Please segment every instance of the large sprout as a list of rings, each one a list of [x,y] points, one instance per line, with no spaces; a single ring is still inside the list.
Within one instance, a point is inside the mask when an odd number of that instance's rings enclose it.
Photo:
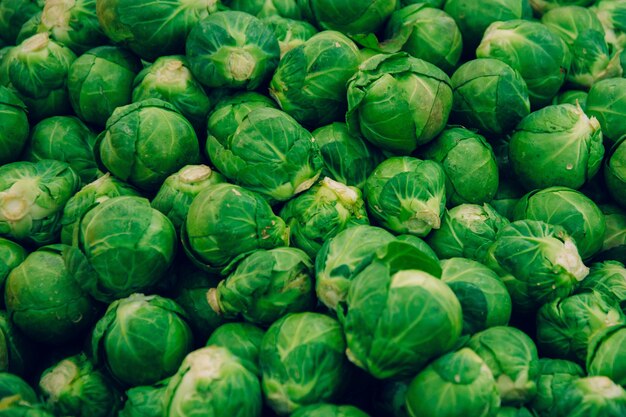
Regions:
[[[276,108],[276,104],[273,100],[266,96],[256,92],[237,92],[237,93],[227,96],[218,102],[210,113],[207,120],[207,134],[214,137],[221,143],[225,143],[231,135],[235,133],[237,129],[247,115],[255,109],[264,108]]]
[[[579,291],[593,291],[599,294],[610,304],[618,304],[624,312],[626,309],[626,269],[622,263],[615,261],[605,261],[607,262],[593,264],[590,269],[589,275],[579,284]]]
[[[623,363],[626,358],[626,327],[623,321],[618,325],[608,326],[598,332],[590,341],[588,354],[586,358],[586,368],[590,376],[606,376],[616,383],[623,386],[626,385],[626,368]]]
[[[593,84],[587,97],[586,110],[589,115],[597,118],[602,129],[603,134],[610,142],[608,143],[614,143],[626,134],[626,127],[623,121],[626,111],[626,79],[618,77],[599,81]]]
[[[263,21],[273,32],[279,44],[281,55],[280,53],[281,58],[289,51],[301,45],[307,40],[317,33],[317,29],[309,23],[304,21],[285,18],[276,15],[263,19]]]
[[[623,1],[607,0],[598,0],[589,8],[594,11],[601,22],[604,29],[606,41],[611,45],[617,49],[621,49],[626,46],[626,25],[624,22],[624,13],[626,10],[626,5]]]
[[[27,112],[27,107],[11,89],[3,86],[0,81],[0,123],[3,127],[0,133],[0,164],[4,165],[18,160],[23,149],[28,139],[30,127],[28,123]],[[2,58],[0,56],[0,63]]]

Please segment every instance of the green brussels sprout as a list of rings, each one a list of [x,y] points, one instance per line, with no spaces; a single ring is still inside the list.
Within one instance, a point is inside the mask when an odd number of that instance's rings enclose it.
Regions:
[[[290,240],[292,245],[301,249],[314,259],[325,241],[347,228],[357,225],[369,224],[364,202],[359,189],[355,187],[349,187],[326,177],[322,181],[302,194],[289,201],[281,210],[280,215],[289,228]]]
[[[339,323],[334,319],[319,313],[306,312],[288,314],[270,326],[261,342],[260,361],[262,376],[261,383],[266,402],[278,415],[289,415],[300,407],[334,399],[348,382],[349,364],[345,356],[346,343]]]
[[[285,201],[297,194],[310,188],[317,180],[321,173],[323,163],[319,149],[311,133],[285,112],[271,108],[257,108],[245,115],[235,132],[227,138],[222,139],[209,134],[207,141],[207,152],[211,161],[223,175],[236,183],[265,196],[270,202]]]
[[[491,201],[497,191],[499,179],[498,168],[493,150],[491,146],[482,135],[461,127],[453,127],[445,130],[421,153],[424,158],[436,161],[442,164],[446,175],[446,199],[449,205],[455,206],[466,203],[481,204]]]
[[[348,127],[353,134],[361,136],[379,148],[401,154],[411,154],[417,147],[434,139],[445,128],[452,105],[452,91],[449,77],[441,70],[432,64],[404,53],[378,54],[363,62],[356,73],[348,82],[348,111],[346,117]]]
[[[573,381],[585,376],[585,372],[578,364],[565,360],[557,359],[539,358],[539,376],[537,380],[537,394],[529,403],[530,408],[540,417],[551,417],[555,406],[558,399],[562,397],[564,391]]]
[[[106,130],[99,135],[94,150],[97,160],[115,176],[145,191],[156,191],[166,178],[186,165],[197,163],[199,159],[199,143],[192,125],[170,104],[158,99],[148,99],[140,102],[116,108],[112,115],[107,121]]]
[[[152,61],[159,56],[182,53],[186,37],[193,27],[200,21],[217,10],[218,2],[214,0],[201,0],[190,2],[183,0],[173,0],[166,3],[155,5],[152,0],[97,0],[96,5],[97,18],[103,31],[113,42],[125,45],[135,53],[145,60]]]
[[[299,408],[290,417],[369,417],[369,415],[353,406],[347,405],[315,404],[317,405],[311,405]]]
[[[600,205],[600,208],[604,214],[606,226],[606,228],[601,250],[596,255],[594,259],[599,261],[610,260],[615,260],[622,263],[626,262],[626,213],[617,207],[610,205]]]
[[[3,127],[0,133],[0,166],[18,160],[28,139],[30,129],[27,116],[27,107],[11,89],[3,86],[0,81],[0,123]]]
[[[172,222],[177,231],[183,224],[192,201],[199,193],[211,185],[226,182],[222,175],[205,165],[188,165],[168,177],[163,183],[158,192],[151,202],[152,207],[158,210],[167,216]]]
[[[153,63],[142,70],[133,81],[132,101],[136,102],[150,98],[157,98],[171,103],[193,124],[197,132],[204,128],[208,114],[213,104],[202,87],[190,71],[188,62],[186,57],[178,55],[179,56],[162,56],[156,59]]]
[[[26,24],[30,23],[34,25],[35,32],[48,32],[54,40],[67,46],[77,54],[81,54],[92,48],[106,44],[108,40],[99,24],[96,12],[96,0],[46,0],[41,14],[33,16]],[[20,35],[25,30],[23,26]]]
[[[219,346],[230,350],[244,365],[249,370],[254,374],[260,376],[259,354],[265,331],[254,325],[247,323],[226,323],[215,330],[208,339],[206,346]]]
[[[458,257],[462,257],[481,262],[485,260],[490,247],[496,239],[498,232],[510,222],[497,212],[488,204],[481,205],[463,204],[448,210],[444,213],[442,227],[431,234],[428,238],[428,242],[439,258],[444,259]]]
[[[598,0],[589,8],[595,12],[604,29],[606,41],[617,49],[623,49],[626,45],[626,25],[624,19],[624,13],[626,13],[626,5],[623,1],[607,0]]]
[[[44,371],[39,381],[39,388],[47,405],[56,415],[69,415],[79,417],[116,417],[121,404],[121,397],[112,382],[106,374],[96,369],[89,359],[82,353],[62,360],[53,366]]]
[[[589,376],[603,376],[608,377],[617,384],[624,386],[626,385],[626,368],[625,364],[626,354],[626,327],[623,319],[621,323],[617,323],[613,326],[608,325],[596,333],[590,340],[588,354],[586,358],[586,367]]]
[[[6,239],[0,237],[0,290],[1,290],[10,272],[24,261],[27,255],[27,251],[20,245],[10,240]]]
[[[18,241],[38,245],[45,245],[56,241],[61,227],[60,221],[63,209],[66,203],[79,188],[80,180],[75,171],[67,163],[51,160],[44,160],[37,162],[15,162],[0,166],[0,235],[9,237]]]
[[[37,364],[35,353],[35,346],[31,340],[26,338],[17,328],[17,327],[10,318],[8,313],[0,309],[0,372],[7,372],[24,377],[29,376]]]
[[[16,38],[16,45],[22,42],[26,39],[39,33],[44,32],[48,32],[51,37],[53,36],[51,32],[45,28],[42,24],[42,10],[33,15],[22,25]]]
[[[187,255],[199,265],[214,271],[223,269],[233,261],[257,249],[268,249],[288,245],[289,232],[283,220],[272,212],[271,207],[260,195],[236,185],[224,183],[212,185],[196,196],[190,206],[187,218],[181,230],[182,240]]]
[[[337,120],[342,117],[347,108],[346,83],[354,74],[357,70],[360,62],[358,48],[355,43],[343,34],[333,31],[323,31],[314,35],[303,44],[291,50],[281,59],[271,80],[269,88],[269,93],[277,102],[283,110],[303,125],[318,127]]]
[[[626,113],[626,79],[618,77],[599,81],[593,84],[587,97],[586,110],[590,117],[596,117],[602,129],[603,136],[613,143],[626,134],[626,125],[622,122]]]
[[[68,86],[69,96],[72,107],[76,113],[83,121],[103,127],[111,116],[116,108],[130,104],[134,80],[141,67],[139,59],[131,53],[122,48],[113,46],[101,46],[86,52],[73,62],[69,70],[68,79]]]
[[[495,417],[535,417],[535,414],[526,407],[519,407],[521,408],[513,407],[501,407]]]
[[[607,154],[604,163],[604,180],[609,193],[614,200],[620,207],[625,208],[626,206],[626,193],[625,189],[626,177],[626,134],[616,142]]]
[[[445,172],[441,165],[437,162],[409,157],[390,157],[378,165],[366,181],[364,193],[370,214],[386,228],[397,233],[407,233],[422,237],[427,235],[434,229],[439,229],[446,202]]]
[[[607,262],[593,264],[587,277],[582,281],[578,287],[580,291],[593,291],[599,293],[610,304],[618,304],[626,314],[626,269],[622,263],[615,261],[605,261]]]
[[[569,386],[557,400],[556,406],[551,417],[619,417],[626,414],[626,391],[620,386],[607,377],[597,376],[593,376],[577,379],[571,382]]]
[[[40,343],[55,345],[61,345],[80,336],[91,327],[97,317],[99,306],[73,278],[65,265],[62,252],[69,247],[58,244],[43,247],[29,254],[21,264],[12,270],[6,280],[5,299],[7,310],[13,323],[27,336]]]
[[[503,405],[520,405],[530,400],[535,396],[537,389],[536,383],[539,373],[539,366],[537,349],[532,339],[523,332],[515,328],[506,326],[496,326],[475,334],[470,338],[466,345],[480,356],[491,370],[495,379],[498,391]]]
[[[401,49],[394,50],[393,52],[400,50],[404,51],[417,58],[422,59],[435,65],[448,73],[453,71],[460,59],[463,46],[461,31],[452,17],[444,11],[422,2],[403,7],[393,13],[387,23],[384,34],[387,43],[397,44]]]
[[[256,92],[238,92],[219,101],[209,115],[207,122],[207,130],[208,136],[213,136],[221,143],[225,143],[231,135],[233,135],[246,116],[255,109],[264,108],[276,108],[274,100]]]
[[[34,15],[40,12],[44,6],[44,0],[3,0],[0,6],[0,39],[4,40],[7,44],[14,44],[19,31],[22,25]]]
[[[94,181],[84,186],[69,199],[64,207],[61,219],[61,242],[68,245],[71,245],[74,232],[74,229],[82,217],[88,210],[112,197],[125,196],[140,196],[139,192],[130,186],[118,180],[107,173]]]
[[[93,181],[98,177],[98,170],[93,153],[93,147],[97,136],[76,117],[68,116],[55,116],[41,121],[34,126],[31,132],[29,141],[23,155],[24,160],[35,162],[45,159],[52,159],[68,163],[76,171],[84,185]]]
[[[346,300],[339,304],[337,312],[345,333],[348,348],[346,352],[349,360],[378,379],[409,376],[421,368],[430,360],[452,349],[461,334],[463,324],[461,306],[453,291],[443,282],[427,272],[411,269],[403,269],[404,265],[396,265],[383,259],[374,261],[357,275],[352,282]],[[394,257],[392,252],[388,257]]]
[[[586,104],[587,100],[588,92],[579,90],[566,90],[557,95],[554,99],[552,104],[556,105],[561,104],[567,104],[578,105],[584,110],[586,110]]]
[[[0,372],[0,402],[5,406],[7,402],[16,403],[22,402],[29,403],[37,403],[38,399],[37,395],[31,386],[27,382],[17,375],[7,372]]]
[[[504,177],[500,178],[498,188],[494,197],[489,204],[502,216],[511,221],[512,221],[514,217],[513,213],[516,205],[520,198],[525,194],[525,190],[513,179]],[[503,174],[501,170],[500,174]]]
[[[234,271],[215,288],[209,290],[207,297],[212,308],[219,314],[231,318],[235,318],[240,315],[247,321],[261,325],[269,325],[288,313],[312,310],[314,303],[313,263],[308,255],[300,249],[284,247],[267,250],[260,249],[247,256],[239,263]]]
[[[563,186],[577,189],[581,187],[599,171],[604,154],[604,147],[602,143],[603,133],[596,118],[587,116],[580,107],[568,104],[550,105],[532,113],[521,121],[510,140],[509,155],[512,169],[522,185],[528,190],[553,186]]]
[[[301,11],[295,0],[222,0],[222,4],[230,9],[245,12],[255,16],[259,18],[263,18],[273,16],[279,16],[292,19],[301,19],[302,16]]]
[[[50,39],[48,33],[39,33],[25,40],[12,50],[8,58],[9,80],[29,109],[29,115],[32,120],[38,120],[55,115],[67,114],[70,109],[69,97],[67,88],[69,68],[77,57],[69,48]]]
[[[478,2],[471,0],[447,0],[444,7],[444,11],[450,15],[457,23],[462,33],[464,45],[468,50],[474,50],[479,44],[484,33],[490,24],[500,21],[507,21],[519,19],[527,19],[532,17],[532,10],[528,0],[482,0]]]
[[[168,383],[163,399],[165,406],[165,410],[163,414],[169,417],[186,417],[196,415],[200,415],[208,417],[229,416],[248,417],[261,417],[262,397],[258,378],[241,363],[239,359],[226,348],[215,346],[209,346],[192,352],[186,357],[178,370]]]
[[[509,290],[515,308],[522,312],[532,311],[539,306],[556,299],[570,295],[576,285],[586,277],[589,271],[581,259],[574,241],[561,227],[534,220],[519,220],[504,226],[499,232],[489,251],[488,265],[498,272]]]
[[[555,9],[561,9],[568,6],[580,6],[585,7],[591,5],[595,0],[530,0],[530,3],[534,11],[541,15]]]
[[[543,221],[550,224],[561,226],[574,240],[582,258],[589,259],[601,249],[606,228],[605,217],[599,207],[589,198],[580,192],[564,187],[551,187],[541,190],[532,191],[520,199],[515,208],[514,213],[515,220],[529,219]]]
[[[46,409],[44,405],[40,404],[33,404],[21,402],[16,402],[7,404],[4,409],[0,409],[0,416],[15,417],[55,417],[55,415],[50,412]]]
[[[126,399],[123,407],[119,412],[118,417],[160,417],[164,415],[164,410],[163,397],[170,379],[165,379],[153,385],[145,386],[140,386],[134,387],[126,391]]]
[[[451,258],[441,262],[442,271],[441,280],[446,283],[455,294],[461,305],[463,312],[463,329],[462,334],[470,335],[494,326],[504,326],[508,324],[511,315],[512,305],[510,296],[505,286],[494,271],[476,261],[463,258]]]
[[[263,18],[263,23],[271,30],[279,43],[280,53],[280,58],[284,57],[287,52],[301,45],[317,33],[317,29],[309,23],[304,21],[285,18],[275,15],[264,19]]]
[[[575,5],[565,5],[548,10],[541,18],[541,22],[559,36],[570,46],[574,44],[577,38],[588,30],[598,31],[603,33],[604,31],[602,24],[594,11],[588,8]],[[568,3],[573,3],[581,0],[569,0]],[[582,0],[590,3],[594,0]]]
[[[549,356],[572,360],[577,362],[584,363],[587,357],[589,343],[596,334],[609,327],[626,324],[626,318],[618,307],[604,300],[599,293],[588,292],[574,295],[545,304],[539,309],[537,316],[537,342],[542,352]]]
[[[280,48],[277,40],[272,31],[257,18],[247,13],[236,11],[220,11],[203,19],[191,30],[186,42],[186,55],[192,72],[201,83],[208,87],[218,87],[241,88],[253,90],[263,84],[271,75],[276,68],[280,57]]]
[[[564,82],[571,63],[571,56],[567,44],[546,26],[538,22],[523,20],[512,20],[505,22],[494,22],[488,27],[476,52],[477,58],[491,58],[498,59],[506,63],[519,72],[526,83],[528,88],[530,104],[534,108],[542,107],[549,103],[559,91]],[[484,6],[481,2],[480,11]]]
[[[530,103],[526,83],[518,71],[514,69],[504,62],[496,59],[483,58],[471,60],[460,66],[452,75],[451,80],[454,98],[450,120],[470,128],[475,128],[488,135],[505,135],[515,128],[520,121],[530,113]]]
[[[418,373],[409,386],[406,396],[406,403],[409,416],[414,417],[429,416],[448,417],[463,416],[470,417],[491,416],[499,409],[500,399],[494,376],[484,360],[470,349],[464,348],[456,352],[449,353],[438,358]]]
[[[174,374],[187,354],[192,350],[193,337],[184,312],[173,300],[154,295],[133,294],[127,298],[119,299],[110,304],[104,316],[97,323],[91,336],[91,355],[96,365],[105,367],[117,381],[126,386],[149,385]]]
[[[134,196],[119,196],[110,198],[90,210],[76,223],[71,248],[65,252],[65,259],[71,274],[95,299],[108,302],[127,296],[135,292],[149,289],[160,281],[173,261],[176,250],[176,233],[172,224],[166,216],[151,207],[147,199]]]
[[[327,176],[343,184],[363,189],[367,178],[376,167],[383,159],[378,150],[359,137],[352,135],[345,123],[336,122],[317,129],[312,132],[314,138],[320,149],[324,164],[322,175]]]
[[[329,30],[335,30],[346,34],[350,36],[355,35],[373,33],[380,29],[398,5],[398,0],[369,0],[362,2],[356,2],[349,0],[306,0],[305,2],[316,22],[319,27]]]

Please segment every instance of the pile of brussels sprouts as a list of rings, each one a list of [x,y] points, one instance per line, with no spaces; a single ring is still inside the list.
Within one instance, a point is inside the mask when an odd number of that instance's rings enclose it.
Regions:
[[[625,417],[626,413],[626,74],[626,0],[0,0],[0,292],[0,417]]]

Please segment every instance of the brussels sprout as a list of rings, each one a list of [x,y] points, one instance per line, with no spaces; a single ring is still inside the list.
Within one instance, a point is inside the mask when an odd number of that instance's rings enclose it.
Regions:
[[[461,306],[454,293],[447,285],[427,272],[417,270],[405,269],[400,270],[393,262],[385,262],[384,258],[373,262],[359,273],[352,282],[346,300],[338,305],[338,315],[346,336],[348,348],[346,352],[349,360],[379,379],[394,377],[409,376],[422,367],[431,359],[451,349],[461,334],[462,326],[462,313]],[[407,326],[411,328],[411,332],[406,332]]]
[[[0,416],[15,417],[54,417],[56,416],[47,410],[44,405],[40,404],[32,404],[20,402],[15,403],[10,403],[6,405],[6,408],[0,410]]]
[[[111,197],[88,211],[76,224],[71,249],[65,252],[65,256],[69,271],[79,283],[85,289],[96,299],[108,302],[127,296],[135,292],[149,289],[160,281],[173,261],[176,250],[176,234],[172,224],[167,217],[155,209],[151,208],[148,199],[133,196]]]
[[[98,161],[115,176],[145,191],[156,191],[166,178],[186,165],[197,163],[199,159],[199,143],[192,125],[170,104],[158,99],[148,99],[140,102],[116,108],[112,115],[107,121],[106,130],[99,135],[94,150]]]
[[[532,399],[536,393],[537,389],[536,384],[539,373],[539,368],[537,348],[531,338],[516,328],[504,326],[496,326],[475,334],[469,340],[466,346],[475,351],[485,362],[492,372],[496,382],[498,391],[503,405],[520,405]]]
[[[584,264],[573,241],[561,227],[534,220],[519,220],[504,226],[500,231],[489,251],[489,266],[499,272],[510,293],[515,307],[521,311],[531,311],[543,304],[561,297],[565,297],[573,292],[575,285],[587,276],[589,270]]]
[[[362,2],[354,2],[350,0],[306,0],[307,5],[312,13],[318,26],[330,30],[336,30],[349,35],[367,34],[376,32],[385,22],[398,5],[398,0],[369,0]]]
[[[541,15],[555,9],[562,9],[568,6],[581,6],[586,7],[592,4],[595,0],[530,0],[530,4],[535,12]]]
[[[290,417],[369,417],[369,415],[353,406],[345,405],[340,406],[328,404],[318,404],[298,408]]]
[[[0,81],[0,123],[3,127],[0,133],[0,166],[18,160],[23,149],[28,139],[29,131],[29,126],[27,116],[27,109],[25,105],[12,90],[1,85]]]
[[[452,111],[450,119],[469,128],[475,128],[489,135],[500,135],[509,133],[525,117],[530,113],[530,105],[526,83],[519,72],[500,60],[487,58],[471,60],[460,66],[454,73],[451,78],[454,97]]]
[[[229,415],[241,417],[261,417],[262,396],[258,378],[241,363],[238,358],[227,349],[216,346],[210,346],[192,352],[186,357],[178,370],[168,383],[163,399],[165,406],[165,411],[163,415],[170,417],[186,417],[196,415],[200,412],[202,416],[213,417]]]
[[[236,11],[222,11],[210,15],[194,26],[187,39],[186,46],[186,53],[191,71],[204,86],[211,87],[220,87],[243,88],[254,90],[270,77],[277,65],[280,58],[280,48],[277,40],[272,31],[257,18],[247,13]]]
[[[37,403],[38,399],[37,395],[33,389],[25,380],[14,374],[6,372],[0,372],[0,401],[5,406],[7,402],[16,403],[24,402],[27,403]]]
[[[16,39],[16,45],[22,42],[26,39],[39,33],[44,32],[48,32],[52,38],[52,33],[48,30],[42,24],[42,11],[40,11],[33,15],[23,24],[18,33]]]
[[[445,3],[444,11],[454,18],[462,33],[464,45],[467,50],[474,50],[479,44],[487,27],[494,22],[503,21],[508,21],[518,19],[527,19],[533,16],[528,0],[482,0],[480,3],[472,0],[447,0]]]
[[[292,19],[301,19],[301,11],[295,0],[222,0],[222,4],[233,10],[245,12],[260,18],[275,16],[280,16]]]
[[[323,163],[319,149],[311,134],[285,112],[270,108],[258,108],[245,115],[235,132],[223,140],[210,134],[207,140],[207,152],[211,161],[222,174],[236,183],[263,195],[271,202],[284,201],[311,187],[320,175]]]
[[[548,106],[532,113],[521,121],[510,141],[509,155],[513,171],[526,189],[530,190],[558,185],[578,189],[599,171],[604,153],[602,141],[602,131],[596,118],[587,116],[580,107],[566,104]]]
[[[452,91],[449,77],[441,70],[432,64],[404,53],[376,55],[362,63],[358,72],[348,81],[348,110],[346,118],[349,129],[352,133],[363,137],[379,148],[401,154],[409,154],[415,150],[417,146],[425,144],[436,137],[445,127],[452,105]]]
[[[343,333],[339,324],[336,320],[318,313],[307,312],[288,314],[271,325],[263,338],[260,354],[262,377],[261,383],[266,402],[278,415],[289,415],[300,407],[333,399],[338,395],[348,380],[349,365],[344,353],[346,346]]]
[[[626,213],[617,207],[609,205],[601,205],[600,208],[604,213],[606,228],[601,250],[594,259],[601,261],[604,260],[616,260],[622,263],[626,262]]]
[[[487,252],[495,240],[498,232],[510,222],[486,203],[482,206],[470,204],[463,204],[448,210],[444,213],[442,227],[431,234],[427,241],[439,258],[444,259],[456,257],[462,257],[483,262],[487,256]]]
[[[187,58],[183,56],[163,56],[158,58],[150,65],[142,70],[133,81],[132,101],[136,102],[150,98],[157,98],[171,103],[192,123],[198,132],[204,127],[209,112],[213,104],[202,87],[190,71]]]
[[[22,25],[34,15],[41,11],[44,5],[44,0],[3,0],[0,6],[0,39],[2,39],[9,44],[13,44]]]
[[[609,327],[626,324],[626,319],[619,308],[604,300],[599,293],[592,292],[577,294],[545,304],[539,310],[537,316],[537,342],[542,351],[548,356],[574,360],[583,363],[587,357],[588,346],[594,335]]]
[[[96,323],[91,340],[91,355],[97,366],[104,365],[115,379],[127,386],[148,385],[174,374],[187,354],[192,350],[193,336],[187,323],[184,311],[172,300],[155,295],[134,294],[129,297],[117,300],[110,304],[105,315]]]
[[[618,304],[626,313],[626,269],[622,263],[615,261],[605,261],[607,262],[593,264],[587,277],[579,284],[579,291],[593,291],[598,293],[603,296],[606,301],[610,304]]]
[[[8,64],[9,74],[9,80],[29,109],[31,119],[38,120],[55,115],[66,114],[70,108],[69,97],[67,89],[69,67],[77,57],[69,48],[50,40],[48,33],[41,33],[26,39],[11,51]]]
[[[504,326],[508,324],[512,308],[511,299],[506,287],[500,280],[497,274],[487,267],[475,261],[463,258],[451,258],[441,262],[442,272],[441,278],[452,290],[460,302],[463,312],[463,334],[470,335],[494,326]]]
[[[22,242],[38,245],[44,245],[56,241],[61,227],[60,220],[64,206],[69,199],[78,189],[80,182],[79,177],[69,165],[63,162],[51,160],[44,160],[37,162],[16,162],[0,166],[0,235],[6,236]]]
[[[179,230],[185,219],[192,201],[199,193],[211,185],[226,182],[221,174],[214,171],[209,167],[205,165],[187,165],[176,173],[169,176],[163,183],[151,203],[152,207],[158,210],[167,216],[172,222],[177,231]]]
[[[515,220],[527,219],[544,221],[546,223],[563,227],[576,243],[580,256],[584,259],[589,259],[601,249],[606,227],[604,215],[596,204],[582,193],[565,187],[551,187],[531,192],[522,197],[515,207],[514,216]]]
[[[270,83],[269,93],[278,103],[283,110],[299,122],[305,125],[318,127],[339,119],[345,113],[347,105],[346,96],[347,89],[346,84],[358,69],[359,61],[359,55],[358,48],[354,42],[341,33],[332,31],[323,31],[313,36],[302,45],[291,50],[281,59]]]
[[[523,20],[513,20],[506,22],[495,22],[488,27],[476,52],[477,58],[491,58],[498,59],[506,63],[519,72],[527,84],[531,106],[536,109],[549,103],[558,92],[563,84],[571,62],[571,55],[567,46],[564,41],[554,34],[544,25],[538,22]],[[481,3],[481,10],[485,7]],[[523,56],[524,60],[518,59]]]
[[[163,399],[169,379],[165,379],[153,385],[145,386],[140,386],[132,388],[126,391],[126,399],[124,403],[124,407],[119,412],[118,417],[160,417],[164,415],[164,408]]]
[[[6,239],[0,237],[0,290],[1,290],[10,272],[24,261],[27,255],[26,250],[18,244],[10,240]]]
[[[23,158],[28,161],[35,162],[45,159],[52,159],[68,163],[80,177],[82,182],[86,184],[96,179],[98,170],[93,153],[93,147],[97,136],[76,117],[66,116],[55,116],[41,121],[34,126],[27,146],[24,153]]]
[[[556,406],[551,417],[618,417],[626,414],[626,391],[621,387],[606,377],[593,377],[580,378],[571,382],[569,386],[557,400]]]
[[[614,143],[621,137],[626,134],[626,125],[622,122],[626,113],[626,79],[622,78],[610,78],[612,79],[603,80],[596,82],[589,91],[587,99],[586,110],[590,116],[597,118],[602,129],[603,135],[610,141]]]
[[[141,67],[139,59],[127,50],[113,46],[101,46],[88,51],[73,62],[69,70],[68,81],[69,96],[72,107],[76,113],[83,121],[103,127],[116,108],[130,103],[134,79]]]
[[[7,310],[14,324],[29,337],[41,343],[55,345],[61,345],[82,335],[84,331],[91,327],[97,316],[99,307],[72,276],[65,265],[62,252],[69,248],[65,245],[52,245],[43,247],[27,256],[25,260],[10,273],[6,281],[5,298]]]
[[[476,417],[493,415],[499,409],[500,399],[494,376],[488,366],[478,355],[468,348],[464,348],[458,351],[441,356],[416,375],[409,387],[406,396],[407,411],[411,417],[427,416],[450,417],[457,416]]]
[[[563,393],[572,382],[584,376],[585,374],[582,368],[575,363],[565,360],[541,358],[539,361],[539,376],[537,380],[537,394],[528,405],[541,417],[551,417],[556,403]]]
[[[446,175],[446,201],[453,206],[465,203],[481,204],[491,201],[497,190],[499,179],[498,168],[495,156],[491,146],[482,135],[460,127],[453,127],[445,130],[433,141],[427,147],[422,154],[424,158],[436,161],[442,164]]]
[[[281,59],[289,51],[301,45],[317,33],[317,29],[309,23],[300,20],[296,20],[285,18],[278,16],[271,16],[271,17],[263,19],[263,23],[271,30],[279,43]]]
[[[606,376],[616,383],[625,386],[626,384],[626,367],[624,361],[626,357],[626,327],[624,321],[611,327],[608,325],[596,333],[591,339],[588,354],[586,358],[587,371],[589,376]]]
[[[626,11],[626,5],[623,1],[607,0],[597,0],[591,8],[597,15],[604,29],[606,41],[617,49],[621,49],[626,47],[626,25],[624,19],[624,14]]]
[[[607,189],[617,204],[624,209],[626,206],[626,193],[625,189],[626,177],[626,134],[616,142],[607,154],[604,164],[604,176]]]
[[[382,160],[382,156],[377,150],[362,139],[350,133],[345,123],[336,122],[329,125],[316,129],[312,134],[320,149],[324,164],[322,175],[327,176],[341,183],[362,189],[368,177],[371,173]]]
[[[255,324],[268,325],[289,313],[307,311],[312,309],[314,302],[313,264],[308,255],[300,249],[284,247],[267,250],[258,250],[245,257],[231,274],[215,288],[210,290],[207,295],[210,305],[218,314],[234,318],[240,315],[246,320]]]
[[[0,372],[7,372],[24,377],[28,376],[34,369],[37,364],[35,353],[35,347],[31,340],[25,338],[10,319],[8,313],[0,309]]]
[[[541,22],[558,35],[570,46],[574,44],[577,38],[588,30],[597,31],[603,33],[604,31],[602,24],[592,9],[575,5],[564,5],[560,7],[551,9],[541,16]],[[593,0],[581,0],[584,1],[593,2]],[[566,3],[575,3],[571,0]]]
[[[199,0],[191,2],[183,0],[173,0],[157,6],[150,0],[97,0],[96,5],[97,18],[103,31],[113,42],[125,45],[142,58],[151,61],[162,55],[169,55],[183,52],[183,45],[188,34],[195,25],[217,9],[218,2],[214,0]]]
[[[455,68],[461,56],[463,42],[461,32],[453,18],[444,11],[434,8],[424,2],[403,7],[392,14],[385,28],[385,43],[392,43],[411,55],[431,63],[449,73]],[[401,49],[392,51],[396,52]]]
[[[347,228],[361,224],[369,224],[369,222],[360,190],[354,187],[350,187],[325,177],[320,183],[288,202],[281,211],[280,215],[289,228],[291,244],[305,251],[313,260],[325,241]]]
[[[561,93],[555,97],[552,104],[567,104],[578,105],[584,110],[586,110],[586,105],[588,93],[586,91],[576,90],[566,90]]]
[[[244,365],[248,369],[254,374],[260,376],[259,361],[259,354],[263,337],[264,337],[265,331],[254,325],[246,323],[227,323],[217,328],[208,339],[206,346],[219,346],[230,350]]]
[[[188,256],[198,264],[213,270],[219,270],[228,266],[232,261],[257,249],[268,249],[288,245],[289,232],[283,220],[274,214],[268,204],[260,195],[238,186],[224,183],[212,185],[196,196],[190,206],[187,218],[181,230],[183,245]]]
[[[121,397],[106,374],[94,368],[94,366],[82,352],[81,354],[64,359],[53,366],[44,371],[39,381],[39,388],[47,405],[57,415],[70,415],[78,417],[111,417],[116,416],[121,404]]]
[[[408,233],[423,237],[430,233],[434,229],[439,229],[446,202],[445,187],[446,176],[443,168],[439,163],[432,161],[426,161],[411,157],[391,157],[384,161],[375,169],[367,180],[364,188],[365,198],[372,216],[388,229],[398,233]]]

